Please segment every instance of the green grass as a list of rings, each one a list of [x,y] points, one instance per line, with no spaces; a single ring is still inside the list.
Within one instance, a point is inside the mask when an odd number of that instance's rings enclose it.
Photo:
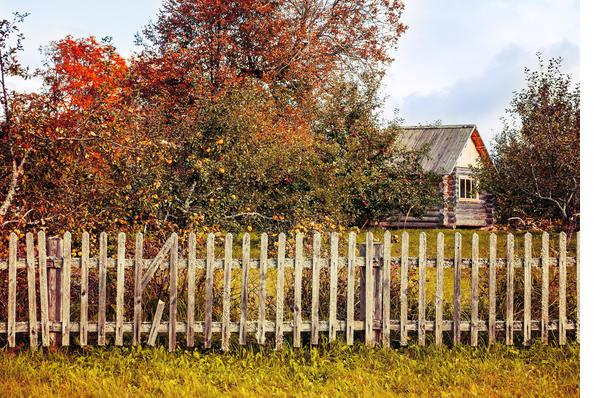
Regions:
[[[474,229],[411,229],[403,230],[399,229],[393,230],[389,229],[392,235],[392,256],[399,257],[401,253],[401,244],[402,234],[405,230],[409,235],[409,256],[418,257],[419,236],[422,231],[426,234],[427,242],[427,256],[431,258],[435,257],[437,235],[441,232],[445,234],[444,247],[445,258],[454,258],[454,235],[459,232],[462,236],[462,258],[469,258],[472,250],[472,236],[476,233],[479,237],[479,254],[481,258],[486,258],[489,254],[489,237],[492,232]],[[497,235],[497,258],[506,258],[506,239],[508,232],[504,231],[493,232]],[[515,237],[515,254],[518,258],[523,255],[523,248],[525,231],[510,231]],[[251,254],[252,258],[258,258],[260,253],[260,233],[252,232],[250,236],[251,240]],[[542,232],[532,232],[532,251],[534,257],[540,255]],[[558,253],[558,247],[559,233],[552,231],[549,235],[550,241],[550,255],[555,257]],[[241,258],[241,244],[243,233],[234,235],[233,258]],[[347,256],[346,240],[349,232],[340,233],[340,245],[339,250],[340,256]],[[323,233],[321,250],[323,257],[328,253],[329,243],[329,233]],[[215,249],[217,257],[223,256],[223,235],[218,235]],[[376,242],[383,242],[384,229],[371,229]],[[576,245],[574,237],[568,241],[567,248],[569,256],[574,256]],[[365,242],[367,232],[358,232],[357,237],[357,246]],[[309,230],[305,235],[305,245],[310,246],[312,242],[312,234]],[[269,242],[277,242],[277,233],[269,234]],[[288,234],[288,244],[293,243],[293,234]],[[204,246],[199,245],[198,250],[203,256]],[[198,232],[198,237],[204,237],[206,233]],[[271,258],[275,253],[274,248],[270,254]],[[305,254],[310,255],[310,249]]]
[[[163,348],[151,349],[92,349],[84,353],[40,353],[0,351],[0,395],[11,396],[222,396],[458,396],[579,396],[579,346],[556,347],[536,345],[528,349],[518,349],[502,346],[483,348],[412,347],[389,350],[337,345],[317,349],[286,349],[281,352],[256,349],[236,349],[231,355],[215,352],[183,351],[169,355]]]

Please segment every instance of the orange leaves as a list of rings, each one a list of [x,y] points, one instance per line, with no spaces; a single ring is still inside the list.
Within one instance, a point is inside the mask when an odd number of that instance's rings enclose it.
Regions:
[[[105,43],[99,43],[93,36],[81,39],[74,39],[71,35],[54,43],[51,52],[53,67],[52,73],[46,76],[51,90],[58,95],[64,95],[72,106],[83,110],[91,108],[101,98],[109,106],[121,103],[123,94],[127,89],[124,83],[126,78],[128,69],[125,60],[117,54],[113,46]]]

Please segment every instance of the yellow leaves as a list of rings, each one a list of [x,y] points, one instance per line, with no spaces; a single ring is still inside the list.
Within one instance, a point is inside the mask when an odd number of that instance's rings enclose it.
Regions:
[[[224,174],[225,173],[225,169],[222,167],[221,166],[218,170],[220,174]]]
[[[159,181],[157,181],[153,184],[154,188],[160,188],[161,184],[161,182]]]
[[[246,229],[248,232],[252,232],[253,229],[252,226],[248,225],[246,228]]]
[[[217,140],[216,144],[218,145],[222,145],[224,144],[224,140],[222,139],[218,139],[220,140]]]
[[[231,199],[236,200],[237,199],[237,195],[233,194],[231,195]]]

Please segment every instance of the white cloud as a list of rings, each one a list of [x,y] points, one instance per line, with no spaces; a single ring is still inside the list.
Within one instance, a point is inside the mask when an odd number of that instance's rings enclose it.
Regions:
[[[519,90],[523,83],[523,67],[536,67],[535,52],[542,51],[545,57],[562,55],[565,59],[565,70],[579,78],[579,3],[574,0],[484,0],[447,1],[443,0],[406,0],[405,22],[410,26],[394,55],[396,59],[384,81],[388,98],[384,114],[391,117],[395,108],[399,108],[399,115],[409,123],[430,122],[441,119],[445,123],[476,123],[485,137],[489,139],[501,126],[499,119],[503,114],[513,91]]]

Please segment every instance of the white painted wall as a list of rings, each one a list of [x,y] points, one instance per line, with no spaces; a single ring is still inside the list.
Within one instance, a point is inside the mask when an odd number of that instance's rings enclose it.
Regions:
[[[478,152],[472,139],[469,139],[466,145],[458,159],[455,167],[463,167],[476,166],[478,160],[480,156]]]

